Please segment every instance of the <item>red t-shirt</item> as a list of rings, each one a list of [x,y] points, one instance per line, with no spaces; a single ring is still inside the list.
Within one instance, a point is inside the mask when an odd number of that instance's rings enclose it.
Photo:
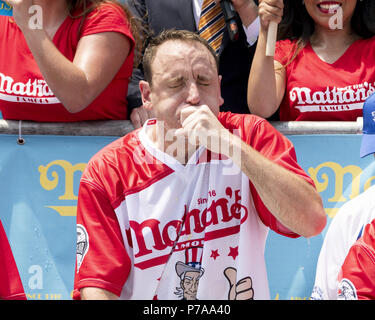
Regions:
[[[26,300],[26,297],[20,277],[18,271],[6,234],[0,220],[0,299],[13,300]]]
[[[134,54],[134,40],[125,14],[119,6],[106,4],[90,13],[83,24],[80,35],[78,34],[81,18],[73,18],[68,16],[57,31],[52,41],[59,51],[69,60],[73,61],[80,38],[89,35],[104,32],[118,32],[126,36],[131,43],[132,47],[130,52],[124,63],[107,88],[85,109],[75,114],[67,111],[49,88],[41,73],[39,68],[28,47],[22,32],[10,17],[0,16],[0,108],[4,119],[23,120],[30,120],[42,122],[66,122],[90,120],[120,119],[127,119],[127,103],[126,99],[128,84],[132,73]]]
[[[320,59],[309,43],[303,48],[297,56],[286,68],[286,92],[279,109],[280,121],[353,121],[362,116],[363,101],[375,90],[375,37],[368,39],[363,39],[355,41],[336,62],[329,64]],[[296,41],[283,40],[276,43],[275,59],[284,65],[290,61],[295,51]]]

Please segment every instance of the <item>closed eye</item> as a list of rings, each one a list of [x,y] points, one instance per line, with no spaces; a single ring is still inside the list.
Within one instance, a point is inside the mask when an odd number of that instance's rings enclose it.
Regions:
[[[200,81],[199,84],[203,86],[208,86],[211,84],[208,82]]]
[[[180,77],[172,79],[169,81],[169,87],[172,88],[177,88],[183,86],[185,83],[185,81],[183,77]]]
[[[198,76],[197,80],[198,84],[205,86],[207,86],[211,84],[210,78],[209,80],[207,77],[202,76]]]

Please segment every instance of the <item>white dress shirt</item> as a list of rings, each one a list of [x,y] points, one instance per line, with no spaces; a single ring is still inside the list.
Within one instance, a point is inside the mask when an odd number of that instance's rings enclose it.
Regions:
[[[260,25],[259,18],[258,16],[251,24],[247,27],[243,25],[244,30],[247,37],[247,42],[248,42],[250,46],[254,44],[258,38]],[[201,8],[203,3],[203,0],[192,0],[193,2],[193,13],[197,28],[198,28],[199,21],[201,12]]]

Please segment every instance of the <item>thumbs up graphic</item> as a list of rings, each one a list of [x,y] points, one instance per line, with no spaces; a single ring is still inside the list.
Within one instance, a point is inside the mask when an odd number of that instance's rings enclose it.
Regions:
[[[227,279],[229,282],[229,287],[228,300],[252,300],[254,295],[254,291],[252,287],[252,281],[250,277],[246,277],[236,282],[237,278],[237,271],[235,268],[229,267],[224,270],[224,274]]]

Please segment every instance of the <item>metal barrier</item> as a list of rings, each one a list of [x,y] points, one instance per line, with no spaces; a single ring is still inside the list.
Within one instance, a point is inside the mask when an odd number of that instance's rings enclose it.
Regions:
[[[0,134],[19,134],[20,132],[24,135],[60,135],[83,136],[122,136],[135,129],[129,120],[88,121],[67,123],[41,123],[29,121],[0,120]],[[360,134],[362,131],[362,118],[358,118],[358,122],[320,122],[308,121],[270,122],[277,130],[286,135],[322,134]]]

